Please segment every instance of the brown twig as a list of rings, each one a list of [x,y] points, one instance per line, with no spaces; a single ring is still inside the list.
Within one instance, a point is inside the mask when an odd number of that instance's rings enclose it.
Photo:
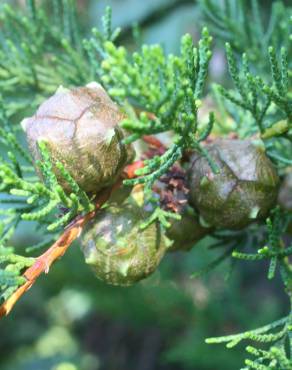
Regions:
[[[124,170],[123,176],[111,187],[106,189],[100,193],[96,201],[95,210],[82,216],[78,216],[70,223],[56,242],[44,253],[35,259],[33,265],[26,270],[22,275],[27,281],[17,289],[0,307],[0,318],[9,314],[18,300],[28,291],[42,273],[48,273],[51,265],[58,259],[63,256],[72,243],[79,237],[84,227],[89,220],[93,218],[98,210],[109,198],[113,191],[120,187],[122,183],[122,178],[132,178],[136,177],[135,172],[137,169],[143,167],[144,165],[143,161],[137,161],[132,164],[128,165]],[[157,140],[156,144],[159,143]]]
[[[95,210],[85,215],[76,217],[64,231],[57,241],[44,253],[40,256],[36,258],[32,266],[27,269],[22,275],[27,281],[17,289],[0,307],[0,318],[9,314],[18,300],[20,299],[22,295],[28,291],[42,273],[48,273],[51,265],[58,259],[63,256],[74,240],[78,238],[87,222],[94,217],[98,210],[109,198],[113,191],[120,187],[122,180],[120,179],[110,188],[108,188],[101,192],[96,201]]]
[[[142,138],[144,142],[151,146],[152,146],[158,149],[166,149],[163,143],[158,139],[154,136],[150,135],[144,135]]]
[[[63,255],[75,239],[80,235],[82,228],[88,220],[93,216],[90,215],[96,212],[91,212],[91,214],[88,214],[80,218],[76,221],[72,222],[71,226],[67,228],[57,241],[43,254],[36,259],[32,266],[27,269],[22,276],[26,279],[26,282],[17,289],[0,307],[0,317],[2,317],[9,314],[15,304],[25,292],[29,290],[31,286],[35,283],[36,280],[43,272],[47,274],[52,263]]]
[[[131,179],[136,177],[137,176],[136,173],[137,170],[144,167],[145,165],[143,161],[141,160],[139,160],[131,164],[126,167],[126,178]]]

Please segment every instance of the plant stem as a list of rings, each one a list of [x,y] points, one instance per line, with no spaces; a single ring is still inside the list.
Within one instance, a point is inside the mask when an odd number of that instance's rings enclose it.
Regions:
[[[58,259],[63,256],[74,240],[79,237],[86,223],[93,218],[98,210],[107,200],[116,184],[111,188],[107,189],[101,193],[97,200],[95,210],[83,216],[76,217],[59,238],[47,251],[40,256],[36,258],[32,266],[27,269],[23,274],[23,276],[27,281],[17,289],[0,307],[0,318],[9,314],[18,300],[20,299],[22,295],[28,291],[42,273],[48,273],[51,265]]]
[[[27,269],[22,275],[27,281],[17,289],[0,307],[0,318],[8,315],[11,311],[16,303],[21,297],[25,293],[28,291],[42,273],[48,273],[51,265],[58,259],[64,255],[67,250],[71,245],[81,234],[85,225],[86,225],[89,220],[93,218],[101,207],[109,198],[112,193],[122,185],[122,177],[111,187],[106,189],[100,193],[95,203],[95,210],[82,216],[78,216],[70,223],[56,242],[44,253],[40,256],[36,258],[32,266]],[[142,165],[141,161],[137,161],[125,168],[123,176],[125,178],[131,178],[135,177],[135,171]]]

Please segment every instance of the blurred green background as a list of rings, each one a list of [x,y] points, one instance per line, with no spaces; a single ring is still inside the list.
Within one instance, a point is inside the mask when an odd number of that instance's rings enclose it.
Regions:
[[[11,315],[0,322],[0,370],[188,370],[232,370],[241,368],[244,358],[244,345],[229,351],[224,347],[204,344],[205,337],[235,333],[259,326],[282,316],[287,303],[278,280],[266,281],[267,264],[263,263],[237,263],[234,270],[230,260],[203,278],[191,279],[191,274],[218,256],[222,251],[206,249],[209,242],[206,238],[189,253],[175,253],[166,257],[157,272],[151,277],[131,288],[109,287],[97,281],[85,264],[77,241],[62,259],[53,266],[48,276],[42,276],[31,290],[20,301]],[[123,27],[121,42],[134,49],[133,32],[139,42],[163,44],[167,52],[178,52],[180,36],[189,31],[196,40],[200,32],[200,9],[193,0],[131,0],[93,1],[79,1],[79,10],[84,28],[88,29],[99,24],[105,5],[111,5],[113,10],[113,25]],[[211,67],[211,80],[224,80],[226,68],[223,49],[215,39],[215,52]],[[26,223],[13,242],[21,250],[32,241],[40,238]],[[22,6],[24,1],[9,1],[17,6]],[[137,32],[136,23],[140,24],[140,32]]]

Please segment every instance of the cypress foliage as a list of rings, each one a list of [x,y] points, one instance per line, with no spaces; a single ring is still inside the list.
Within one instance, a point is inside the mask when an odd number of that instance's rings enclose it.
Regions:
[[[5,302],[28,278],[22,273],[37,260],[31,256],[34,251],[51,246],[70,225],[94,211],[96,203],[78,185],[61,163],[57,163],[58,169],[73,191],[68,195],[56,180],[46,142],[38,143],[43,160],[36,163],[44,178],[44,183],[38,180],[29,152],[21,142],[22,133],[17,122],[34,111],[38,105],[61,85],[68,87],[80,86],[95,80],[101,83],[126,114],[121,126],[130,132],[126,142],[135,142],[144,136],[172,131],[174,143],[161,155],[145,160],[143,168],[137,169],[135,178],[125,179],[124,184],[128,186],[143,184],[153,208],[150,218],[143,223],[142,228],[158,220],[163,227],[168,227],[172,218],[178,219],[179,215],[161,209],[152,191],[154,183],[169,171],[171,167],[189,151],[196,150],[206,157],[214,173],[218,171],[216,164],[202,144],[217,127],[224,127],[224,117],[228,117],[240,138],[253,138],[260,141],[282,178],[292,164],[291,150],[292,130],[291,68],[292,10],[280,1],[273,2],[270,18],[266,26],[261,18],[258,1],[224,1],[222,6],[213,0],[201,0],[201,6],[204,14],[203,27],[200,40],[196,46],[189,34],[182,36],[180,55],[167,55],[160,45],[144,45],[133,53],[117,43],[121,30],[111,28],[111,8],[106,9],[101,30],[93,29],[89,37],[82,39],[76,17],[76,8],[73,0],[52,0],[53,17],[47,15],[46,2],[38,7],[34,0],[28,0],[24,15],[7,5],[2,5],[0,11],[1,28],[0,33],[0,138],[2,150],[0,161],[0,302]],[[212,232],[217,241],[212,247],[222,248],[222,255],[192,277],[212,270],[225,258],[255,262],[261,260],[268,260],[267,279],[273,279],[276,271],[280,272],[285,290],[291,301],[287,316],[263,327],[234,335],[207,339],[207,343],[225,343],[229,349],[246,340],[254,342],[253,346],[246,347],[248,357],[244,369],[292,369],[291,355],[292,341],[292,267],[289,257],[292,253],[292,245],[285,245],[283,236],[292,220],[291,212],[276,206],[264,222],[239,231],[219,230]],[[203,107],[207,88],[213,84],[208,79],[208,69],[212,54],[212,36],[226,43],[226,55],[232,87],[228,88],[220,85],[211,86],[220,114],[210,113],[208,122],[200,122],[199,112]],[[37,245],[28,246],[23,256],[9,244],[21,220],[36,222],[43,235],[43,241]],[[261,343],[267,343],[271,346],[261,350]],[[247,239],[254,244],[246,246]]]

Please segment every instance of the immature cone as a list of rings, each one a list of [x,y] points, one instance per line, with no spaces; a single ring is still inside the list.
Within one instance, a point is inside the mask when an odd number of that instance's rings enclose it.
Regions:
[[[206,222],[211,225],[219,228],[236,229],[242,228],[255,220],[266,216],[271,208],[275,205],[277,197],[279,179],[275,168],[262,149],[255,147],[249,140],[232,140],[222,139],[210,144],[205,147],[209,153],[210,157],[218,167],[219,173],[215,174],[212,170],[206,158],[199,154],[195,154],[192,159],[192,163],[189,171],[190,191],[190,200]]]
[[[193,214],[186,209],[181,213],[181,220],[170,219],[171,226],[166,230],[166,235],[173,243],[170,247],[168,251],[189,251],[194,245],[208,234],[211,228],[206,228],[200,225],[198,218]]]
[[[161,232],[160,226],[155,223],[144,229],[140,229],[141,221],[146,219],[147,215],[143,209],[137,206],[130,204],[125,204],[122,206],[112,205],[98,213],[94,220],[90,223],[81,238],[81,245],[85,258],[86,263],[91,266],[97,278],[109,284],[123,286],[131,285],[150,275],[157,267],[166,250],[166,241]]]
[[[56,161],[61,162],[82,189],[89,193],[95,194],[102,188],[110,185],[115,182],[125,165],[133,160],[134,152],[131,146],[127,146],[122,143],[125,134],[118,125],[123,117],[118,107],[109,97],[103,88],[98,83],[92,83],[84,87],[80,87],[70,90],[60,89],[40,106],[33,117],[25,119],[22,124],[27,136],[28,146],[35,161],[41,159],[38,144],[39,139],[46,141],[50,152],[54,171],[59,182],[67,191],[71,190],[56,167]]]

